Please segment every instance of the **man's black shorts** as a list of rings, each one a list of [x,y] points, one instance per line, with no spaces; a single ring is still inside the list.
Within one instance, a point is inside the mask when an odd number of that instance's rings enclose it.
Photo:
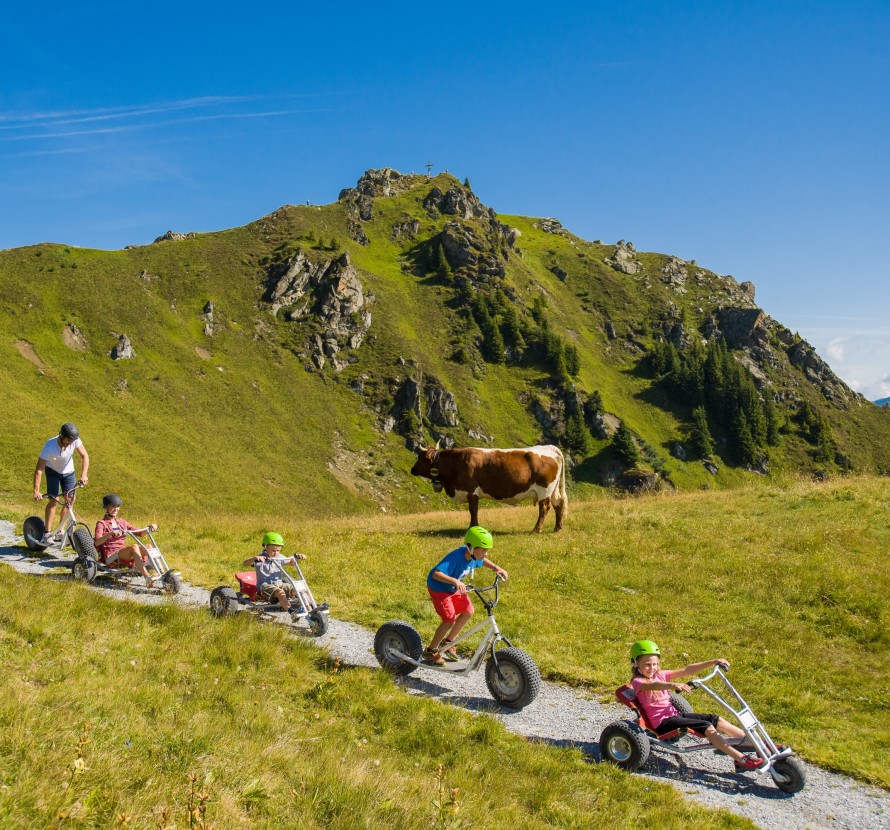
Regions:
[[[76,483],[75,473],[61,474],[46,466],[45,471],[46,478],[47,494],[53,496],[63,495],[75,487]]]
[[[712,714],[689,713],[691,714],[674,716],[667,718],[661,722],[655,730],[657,735],[662,735],[678,729],[684,729],[693,730],[699,733],[704,734],[708,728],[712,726],[716,729],[718,724],[719,716]]]

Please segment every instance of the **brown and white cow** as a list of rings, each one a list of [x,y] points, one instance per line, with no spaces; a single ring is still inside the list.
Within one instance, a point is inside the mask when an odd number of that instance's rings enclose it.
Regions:
[[[555,509],[556,520],[554,530],[559,531],[568,508],[564,458],[560,449],[552,445],[540,445],[528,448],[514,449],[465,448],[440,450],[436,447],[428,447],[418,451],[418,458],[411,470],[412,475],[430,478],[437,493],[443,490],[456,501],[469,503],[471,525],[478,525],[478,504],[481,497],[517,504],[531,499],[538,507],[540,512],[533,532],[541,532],[545,518],[552,505]]]

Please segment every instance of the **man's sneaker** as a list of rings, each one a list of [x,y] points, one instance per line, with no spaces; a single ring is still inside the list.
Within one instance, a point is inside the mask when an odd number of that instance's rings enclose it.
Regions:
[[[54,543],[61,543],[64,538],[64,531],[58,530],[52,535],[52,539]]]
[[[440,650],[443,657],[450,662],[458,662],[460,659],[456,647],[451,645],[452,641],[448,639],[442,641]]]
[[[735,760],[734,764],[737,771],[753,771],[758,769],[764,765],[765,761],[759,757],[748,755],[739,760]]]
[[[43,536],[41,540],[41,544],[45,546],[52,545],[54,540],[54,534],[51,532],[46,532]]]
[[[445,665],[445,660],[440,653],[438,649],[432,649],[428,647],[423,651],[422,661],[433,665],[440,666]]]

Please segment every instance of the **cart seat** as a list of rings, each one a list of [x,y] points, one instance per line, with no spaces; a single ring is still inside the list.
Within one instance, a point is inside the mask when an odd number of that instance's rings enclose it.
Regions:
[[[659,735],[650,722],[645,712],[637,699],[635,691],[630,683],[617,688],[615,694],[618,701],[632,709],[637,714],[637,722],[640,727],[653,734],[659,740],[669,741],[688,733],[704,738],[704,734],[692,729],[680,728]]]
[[[257,594],[256,575],[255,571],[250,571],[246,572],[237,572],[235,575],[239,583],[241,592],[251,600],[255,599]]]

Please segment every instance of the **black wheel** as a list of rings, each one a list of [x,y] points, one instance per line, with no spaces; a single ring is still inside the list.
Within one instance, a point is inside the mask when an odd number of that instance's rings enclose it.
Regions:
[[[606,727],[600,735],[600,750],[603,760],[613,763],[624,769],[635,770],[644,766],[648,759],[650,752],[650,745],[648,736],[635,722],[621,720],[614,722]]]
[[[212,614],[217,617],[231,616],[238,611],[238,602],[236,592],[228,586],[221,586],[214,589],[210,596],[210,609]]]
[[[307,616],[310,632],[316,636],[322,636],[328,631],[328,618],[326,614],[322,612],[318,607],[309,612]]]
[[[172,595],[177,594],[180,592],[182,585],[182,580],[180,575],[176,572],[172,571],[168,571],[162,578],[162,582],[165,593]]]
[[[785,793],[794,794],[802,790],[806,782],[806,778],[803,766],[798,759],[792,757],[788,757],[777,760],[773,765],[772,770],[778,775],[778,779],[774,774],[774,780],[778,788]]]
[[[669,695],[671,703],[675,706],[680,715],[685,716],[690,715],[694,711],[692,706],[687,699],[678,693],[672,691]]]
[[[493,698],[501,705],[520,709],[531,703],[539,693],[541,684],[540,672],[535,662],[526,652],[513,646],[495,651],[495,656],[489,658],[486,665],[486,683]]]
[[[414,627],[408,622],[398,620],[387,622],[379,628],[375,635],[374,646],[375,655],[382,667],[400,675],[408,675],[418,667],[411,663],[403,661],[397,654],[403,654],[419,662],[423,651],[423,646],[420,636]]]
[[[93,583],[97,575],[98,569],[98,564],[97,560],[89,557],[78,556],[72,565],[72,577],[76,580]]]
[[[23,533],[26,545],[30,550],[39,551],[44,551],[47,546],[42,543],[42,539],[45,533],[45,523],[39,516],[30,516],[23,523]]]
[[[85,526],[77,525],[73,530],[71,534],[71,543],[75,551],[80,558],[98,561],[98,557],[92,536],[89,531]]]

